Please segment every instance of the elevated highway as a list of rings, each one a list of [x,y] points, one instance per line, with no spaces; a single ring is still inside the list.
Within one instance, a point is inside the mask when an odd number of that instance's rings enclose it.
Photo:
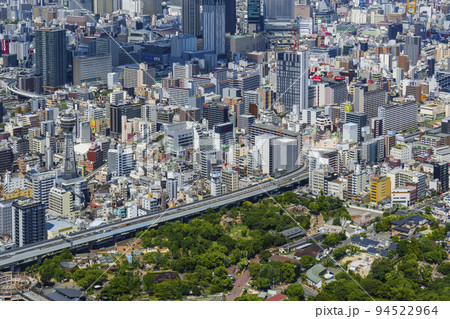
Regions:
[[[46,240],[32,245],[26,246],[9,251],[0,254],[0,270],[4,270],[8,269],[13,270],[15,266],[36,261],[40,262],[43,257],[50,256],[58,253],[65,249],[73,249],[92,246],[104,242],[113,242],[117,237],[127,234],[133,234],[141,230],[151,227],[155,227],[159,224],[171,221],[188,219],[204,212],[209,208],[215,209],[226,206],[239,204],[246,200],[250,200],[270,194],[276,193],[281,189],[285,189],[305,183],[308,178],[308,169],[306,165],[279,178],[275,179],[219,196],[210,198],[190,204],[185,205],[154,214],[124,220],[71,234],[69,237]]]

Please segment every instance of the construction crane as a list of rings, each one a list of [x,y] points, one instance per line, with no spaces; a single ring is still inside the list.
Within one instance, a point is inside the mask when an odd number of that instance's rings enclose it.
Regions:
[[[406,9],[407,13],[411,14],[415,14],[416,12],[416,0],[407,0],[407,4]]]

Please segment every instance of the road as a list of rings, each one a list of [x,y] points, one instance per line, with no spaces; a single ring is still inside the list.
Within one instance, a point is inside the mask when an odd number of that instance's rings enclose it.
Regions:
[[[154,214],[124,220],[114,223],[71,234],[68,238],[58,238],[44,241],[0,254],[0,269],[5,269],[26,261],[30,261],[36,258],[54,254],[59,252],[66,248],[74,248],[109,239],[121,234],[134,232],[156,226],[160,223],[166,222],[189,217],[203,212],[208,208],[218,208],[246,200],[278,191],[282,187],[292,185],[308,178],[308,167],[305,165],[300,168],[282,177],[223,195],[185,205]]]

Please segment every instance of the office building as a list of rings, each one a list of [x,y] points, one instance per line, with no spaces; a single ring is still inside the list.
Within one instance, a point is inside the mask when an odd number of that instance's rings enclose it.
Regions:
[[[151,17],[155,15],[159,15],[163,13],[162,8],[162,0],[144,0],[143,3],[143,13],[144,15],[148,15]]]
[[[42,76],[44,87],[56,88],[63,85],[67,82],[67,71],[68,63],[66,31],[67,30],[45,28],[36,31],[35,36],[35,74],[38,76]]]
[[[140,63],[138,67],[124,67],[124,88],[133,88],[145,86],[152,86],[155,82],[155,69],[149,66],[145,63]]]
[[[224,123],[229,122],[228,109],[227,107],[216,105],[204,105],[203,108],[203,119],[207,120],[208,125],[208,129],[212,129],[215,125]]]
[[[214,51],[217,55],[222,56],[225,54],[225,15],[226,13],[225,0],[203,0],[203,50],[209,50]]]
[[[391,185],[390,178],[388,177],[376,177],[370,181],[370,201],[373,203],[377,204],[383,200],[391,196]]]
[[[234,35],[236,32],[237,19],[236,8],[236,0],[226,0],[226,13],[225,28],[225,32],[228,34]]]
[[[277,54],[277,62],[276,67],[277,73],[277,98],[280,103],[284,104],[286,113],[290,113],[293,109],[293,105],[299,105],[300,109],[304,109],[308,108],[308,95],[309,97],[308,88],[309,78],[308,55],[308,51],[300,51],[298,52],[281,52]]]
[[[367,115],[365,114],[353,112],[350,112],[346,113],[346,123],[356,123],[358,126],[358,138],[357,142],[361,142],[362,138],[361,137],[361,129],[365,126],[367,125]]]
[[[122,105],[115,105],[111,104],[109,108],[110,124],[110,128],[111,136],[114,138],[118,138],[121,136],[122,130],[122,118],[124,106]]]
[[[12,206],[13,222],[13,239],[16,246],[20,247],[32,244],[47,239],[47,234],[45,226],[45,206],[40,202],[29,199],[21,199],[13,202]]]
[[[294,0],[264,0],[264,19],[277,19],[281,18],[294,19]]]
[[[93,11],[95,14],[104,15],[108,13],[112,13],[120,8],[120,1],[118,0],[93,0]],[[146,0],[147,2],[152,0]]]
[[[247,16],[248,28],[250,33],[263,31],[264,29],[263,17],[261,13],[261,0],[247,0]]]
[[[201,157],[200,161],[201,169],[201,177],[209,179],[214,169],[220,167],[222,164],[222,154],[221,150],[207,150],[201,152]]]
[[[446,162],[441,162],[437,163],[434,163],[433,168],[434,166],[433,177],[434,179],[438,179],[440,181],[441,185],[441,192],[447,192],[449,189],[449,170],[448,165],[450,165]]]
[[[235,143],[234,132],[234,127],[233,123],[227,122],[229,123],[224,123],[215,125],[214,128],[214,143],[215,149],[227,148]]]
[[[83,83],[103,84],[107,83],[108,77],[108,73],[111,72],[112,66],[112,57],[109,55],[101,55],[97,56],[79,56],[73,58],[73,85],[80,85]]]
[[[354,123],[345,123],[343,126],[343,132],[342,139],[343,141],[352,142],[358,142],[358,124]]]
[[[405,48],[404,50],[406,55],[409,57],[410,64],[414,66],[416,65],[419,59],[421,51],[421,37],[419,36],[411,36],[411,35],[406,37]]]
[[[450,134],[450,125],[449,120],[450,122],[450,117],[446,117],[442,119],[441,133]]]
[[[272,157],[273,155],[272,164],[272,173],[275,175],[281,174],[292,171],[296,169],[298,165],[298,155],[299,157],[297,140],[292,138],[278,138],[271,140],[272,148]]]
[[[201,0],[182,0],[182,29],[184,34],[189,34],[193,35],[197,37],[201,35],[201,27],[200,8],[200,4]]]

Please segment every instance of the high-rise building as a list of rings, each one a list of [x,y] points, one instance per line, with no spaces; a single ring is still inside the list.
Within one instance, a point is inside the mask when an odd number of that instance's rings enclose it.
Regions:
[[[176,178],[168,178],[166,183],[166,187],[168,194],[168,199],[171,200],[175,200],[177,199],[178,187],[178,179]]]
[[[370,198],[371,202],[377,204],[381,201],[391,196],[391,185],[390,178],[388,177],[377,177],[371,180],[370,189]]]
[[[346,112],[346,123],[356,123],[358,126],[358,142],[362,141],[361,140],[361,129],[365,126],[367,125],[367,115],[365,114],[352,112],[348,112],[347,114]]]
[[[13,238],[16,246],[20,247],[38,242],[46,239],[47,235],[45,224],[45,206],[40,202],[29,199],[20,200],[14,201],[12,205],[13,223]]]
[[[35,38],[35,75],[42,76],[43,82],[43,86],[46,87],[56,88],[65,84],[67,80],[68,57],[66,49],[67,43],[66,34],[66,30],[45,28],[36,31]]]
[[[200,0],[183,0],[182,5],[182,28],[184,34],[190,34],[196,36],[200,36],[201,32],[200,5]]]
[[[449,120],[450,122],[450,117],[446,117],[442,119],[441,132],[441,133],[450,134],[450,125]]]
[[[383,134],[386,134],[387,131],[393,131],[402,132],[402,131],[416,128],[418,124],[418,105],[415,101],[405,102],[407,103],[392,104],[379,108],[379,115],[383,120]]]
[[[249,31],[252,33],[255,32],[259,32],[264,30],[263,17],[261,13],[261,0],[248,0],[247,3],[247,11]]]
[[[221,191],[223,192],[222,193],[226,192],[230,192],[237,191],[239,188],[239,174],[238,172],[233,170],[228,169],[226,170],[222,170],[221,173],[221,182],[225,189]]]
[[[284,104],[286,113],[290,113],[293,109],[293,105],[299,105],[300,110],[308,108],[308,88],[309,78],[308,55],[308,51],[300,51],[298,52],[283,52],[277,54],[277,65],[276,69],[277,73],[277,98],[280,103]]]
[[[110,105],[110,122],[111,136],[115,138],[119,138],[121,136],[122,130],[122,117],[124,105]]]
[[[420,55],[421,51],[421,37],[419,36],[409,36],[406,38],[405,49],[405,53],[409,58],[410,64],[414,66],[415,65],[416,65]]]
[[[271,140],[273,154],[272,173],[276,174],[279,172],[288,172],[292,171],[296,169],[298,165],[298,149],[297,140],[292,138],[279,138]]]
[[[79,56],[73,58],[73,85],[79,85],[83,83],[107,83],[107,77],[112,68],[112,59],[111,55],[100,55],[96,56]]]
[[[64,188],[56,187],[52,187],[49,193],[49,204],[48,208],[49,212],[57,215],[67,219],[75,220],[78,216],[77,212],[74,212],[73,201],[72,193]]]
[[[382,106],[386,105],[386,91],[382,90],[383,89],[369,91],[367,87],[363,86],[364,87],[356,87],[354,91],[354,110],[359,113],[363,113],[367,115],[368,119],[378,116],[378,107],[382,107]]]
[[[294,0],[264,0],[264,19],[270,19],[285,18],[294,19]]]
[[[212,129],[215,125],[224,123],[229,122],[228,109],[228,108],[222,106],[210,105],[204,105],[203,110],[203,118],[207,120],[208,122],[208,129]]]
[[[236,8],[236,0],[226,0],[226,12],[225,29],[226,33],[235,34],[236,32],[237,19]]]
[[[33,196],[33,200],[43,203],[47,208],[49,199],[49,193],[50,189],[54,186],[55,180],[56,179],[54,171],[47,171],[49,172],[44,172],[36,174],[31,177],[32,190]]]
[[[434,163],[434,171],[433,176],[434,178],[439,180],[441,184],[441,192],[447,192],[449,188],[449,172],[448,163],[446,162],[440,162],[438,163]]]
[[[148,15],[151,17],[154,15],[158,15],[163,13],[162,8],[162,0],[146,0],[144,1],[143,2],[143,13],[144,15]]]
[[[0,201],[0,236],[11,235],[12,235],[12,200],[2,200],[4,201]]]
[[[343,131],[342,140],[345,141],[352,142],[350,141],[357,142],[358,142],[358,124],[354,123],[346,123],[344,124],[343,125]]]
[[[225,17],[226,11],[225,4],[225,0],[203,0],[203,50],[213,50],[218,55],[225,55]]]
[[[6,170],[11,171],[13,163],[14,163],[14,156],[13,152],[11,148],[7,146],[4,146],[0,147],[0,174],[5,172]]]
[[[376,138],[382,135],[383,135],[383,119],[379,117],[376,117],[371,119],[370,124],[371,132],[374,138]]]
[[[118,145],[116,149],[110,149],[108,152],[108,173],[112,174],[116,176],[126,176],[130,174],[135,168],[135,164],[134,153],[132,148],[128,148],[124,149],[122,145]]]
[[[103,15],[107,13],[111,13],[119,9],[121,3],[117,0],[93,0],[93,10],[95,14]],[[147,0],[145,1],[149,1],[151,0]]]

